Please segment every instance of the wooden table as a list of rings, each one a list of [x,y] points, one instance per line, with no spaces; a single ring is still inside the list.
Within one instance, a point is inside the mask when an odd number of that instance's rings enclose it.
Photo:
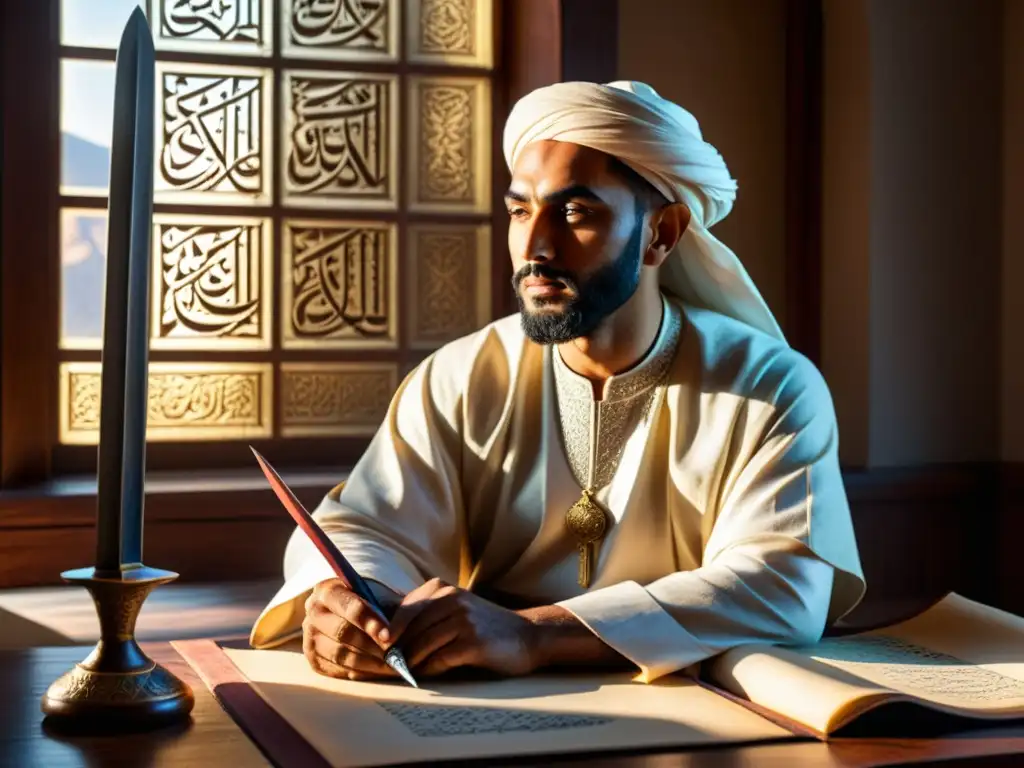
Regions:
[[[196,704],[190,724],[162,731],[113,737],[69,737],[50,734],[44,728],[38,702],[50,683],[87,654],[89,648],[69,647],[0,652],[0,768],[51,768],[76,767],[161,768],[205,766],[226,766],[234,768],[269,765],[259,750],[234,723],[195,674],[168,643],[142,644],[147,653],[185,680],[194,689]],[[956,735],[942,739],[838,740],[828,744],[816,742],[783,743],[671,753],[635,754],[602,758],[593,754],[572,758],[534,760],[545,765],[627,766],[631,768],[710,767],[767,765],[800,768],[804,766],[873,766],[948,759],[971,765],[1024,766],[1024,726]],[[487,765],[515,763],[488,760]]]

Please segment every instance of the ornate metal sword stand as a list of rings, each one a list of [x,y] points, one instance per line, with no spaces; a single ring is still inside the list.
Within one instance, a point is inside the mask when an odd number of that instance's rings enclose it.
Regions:
[[[66,581],[83,586],[90,592],[98,613],[101,637],[92,653],[51,685],[42,701],[42,711],[56,722],[88,727],[93,730],[133,730],[166,725],[186,718],[194,706],[194,697],[189,687],[169,671],[146,656],[137,643],[134,636],[137,617],[147,596],[154,588],[177,578],[178,574],[144,566],[124,569],[120,574],[106,575],[91,568],[72,570],[61,574]]]

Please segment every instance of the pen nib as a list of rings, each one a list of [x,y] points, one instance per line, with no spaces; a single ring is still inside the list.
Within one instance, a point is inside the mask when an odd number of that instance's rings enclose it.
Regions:
[[[393,669],[410,685],[415,688],[419,687],[409,670],[403,655],[397,648],[392,648],[385,654],[385,662]]]

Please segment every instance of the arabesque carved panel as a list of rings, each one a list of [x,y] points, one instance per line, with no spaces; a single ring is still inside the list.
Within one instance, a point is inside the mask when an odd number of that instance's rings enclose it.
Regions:
[[[429,63],[488,68],[493,67],[493,0],[409,0],[409,10],[406,36],[409,61],[417,63]]]
[[[152,362],[149,366],[147,422],[147,441],[194,441],[269,437],[272,433],[272,368],[270,364],[252,363],[170,363]],[[102,369],[100,363],[65,363],[60,366],[60,442],[67,444],[97,444],[99,435]]]
[[[283,436],[370,436],[380,426],[397,387],[397,365],[390,363],[334,363],[283,363],[281,373],[280,410]]]
[[[409,79],[409,106],[413,126],[408,167],[410,209],[416,211],[486,213],[490,212],[491,174],[491,131],[490,82],[484,78],[438,77],[417,76]]]
[[[424,224],[410,227],[409,293],[413,297],[410,336],[412,346],[420,348],[436,347],[480,328],[490,320],[491,307],[490,230],[489,226]]]

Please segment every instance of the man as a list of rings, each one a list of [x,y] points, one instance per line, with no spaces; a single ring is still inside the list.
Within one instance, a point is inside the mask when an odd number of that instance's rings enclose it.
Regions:
[[[382,426],[336,499],[326,498],[314,516],[394,612],[387,628],[340,583],[301,533],[292,538],[285,557],[286,584],[254,625],[252,645],[268,648],[301,633],[308,661],[322,674],[353,679],[395,675],[383,662],[384,649],[397,641],[416,675],[426,677],[469,665],[512,676],[567,663],[637,668],[647,682],[743,643],[809,643],[858,602],[865,588],[838,464],[836,424],[828,389],[814,366],[787,346],[770,312],[733,253],[706,230],[730,211],[736,188],[719,153],[703,140],[694,117],[641,83],[565,83],[539,89],[517,102],[506,124],[503,149],[513,177],[508,191],[509,247],[521,312],[441,348],[402,382]]]

